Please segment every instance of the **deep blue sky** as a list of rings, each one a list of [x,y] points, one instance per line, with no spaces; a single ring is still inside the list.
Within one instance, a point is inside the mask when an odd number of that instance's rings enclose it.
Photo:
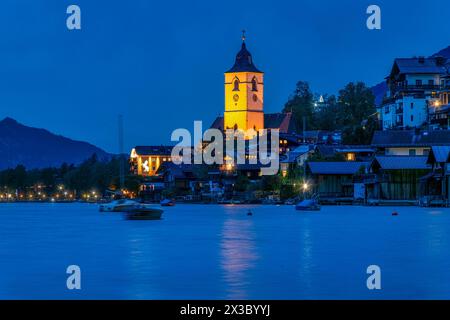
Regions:
[[[140,0],[127,1],[99,0],[2,0],[0,6],[0,118],[10,116],[27,125],[46,128],[54,132],[75,139],[88,141],[111,152],[117,152],[117,114],[123,113],[125,121],[125,141],[127,149],[135,145],[168,144],[173,129],[181,127],[192,128],[194,120],[203,120],[207,126],[223,111],[223,72],[230,67],[240,46],[240,33],[244,27],[247,31],[247,43],[257,67],[265,72],[265,112],[276,112],[280,110],[298,80],[308,80],[316,93],[335,93],[348,82],[361,80],[372,86],[379,82],[387,75],[394,57],[407,57],[415,55],[430,55],[450,44],[449,0],[394,0],[372,1],[358,0],[326,1],[321,0],[259,1],[162,1]],[[366,27],[366,7],[371,4],[379,4],[382,10],[382,31],[369,31]],[[82,11],[82,31],[69,31],[66,27],[66,9],[69,4],[78,4]]]

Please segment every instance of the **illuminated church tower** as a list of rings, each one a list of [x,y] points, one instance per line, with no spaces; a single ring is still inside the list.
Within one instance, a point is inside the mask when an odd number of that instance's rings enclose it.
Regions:
[[[251,53],[246,49],[245,38],[245,34],[243,31],[242,42],[242,46],[236,57],[235,63],[233,67],[225,73],[225,101],[224,124],[223,129],[239,129],[243,130],[252,129],[258,130],[264,128],[264,115],[263,110],[264,84],[263,79],[264,73],[258,70],[253,63]]]

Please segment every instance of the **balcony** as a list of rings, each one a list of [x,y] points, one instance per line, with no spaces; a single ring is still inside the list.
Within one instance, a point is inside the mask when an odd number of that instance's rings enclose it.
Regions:
[[[383,105],[387,105],[396,103],[396,100],[400,98],[397,97],[395,96],[391,96],[393,97],[384,98],[382,103]],[[384,112],[387,113],[389,112]]]
[[[426,91],[439,90],[443,89],[443,86],[439,85],[421,84],[423,85],[405,85],[393,86],[391,87],[391,91],[392,93],[408,91]]]

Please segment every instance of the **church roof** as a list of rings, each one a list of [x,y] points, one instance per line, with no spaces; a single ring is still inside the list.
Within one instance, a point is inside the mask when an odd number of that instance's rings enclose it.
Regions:
[[[264,117],[264,127],[268,129],[279,129],[281,134],[282,133],[296,133],[296,124],[293,118],[293,114],[290,112],[286,112],[288,113],[281,113],[265,114]]]
[[[244,39],[243,40],[241,50],[237,53],[235,62],[233,66],[230,70],[226,71],[226,73],[243,72],[251,72],[262,73],[262,71],[258,70],[254,64],[253,63],[252,57],[251,53],[247,50],[246,45]]]
[[[269,129],[279,129],[281,133],[294,133],[297,131],[295,122],[292,113],[275,113],[271,114],[264,114],[264,128]],[[211,126],[211,128],[222,130],[224,130],[223,124],[224,120],[222,115],[216,118]]]

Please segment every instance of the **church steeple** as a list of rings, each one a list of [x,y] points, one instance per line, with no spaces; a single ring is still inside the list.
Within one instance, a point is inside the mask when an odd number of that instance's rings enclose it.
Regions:
[[[233,66],[230,70],[226,71],[226,73],[241,72],[249,72],[262,73],[261,71],[257,69],[255,65],[254,66],[253,61],[251,53],[247,50],[246,45],[246,41],[245,30],[243,30],[242,35],[242,41],[241,50],[237,53],[234,65]]]
[[[225,73],[225,101],[224,124],[224,129],[239,129],[245,131],[249,129],[259,130],[264,128],[264,115],[263,110],[264,88],[264,73],[257,69],[253,62],[251,54],[246,47],[246,42],[245,31],[242,32],[242,42],[241,49],[238,53],[233,67]]]

